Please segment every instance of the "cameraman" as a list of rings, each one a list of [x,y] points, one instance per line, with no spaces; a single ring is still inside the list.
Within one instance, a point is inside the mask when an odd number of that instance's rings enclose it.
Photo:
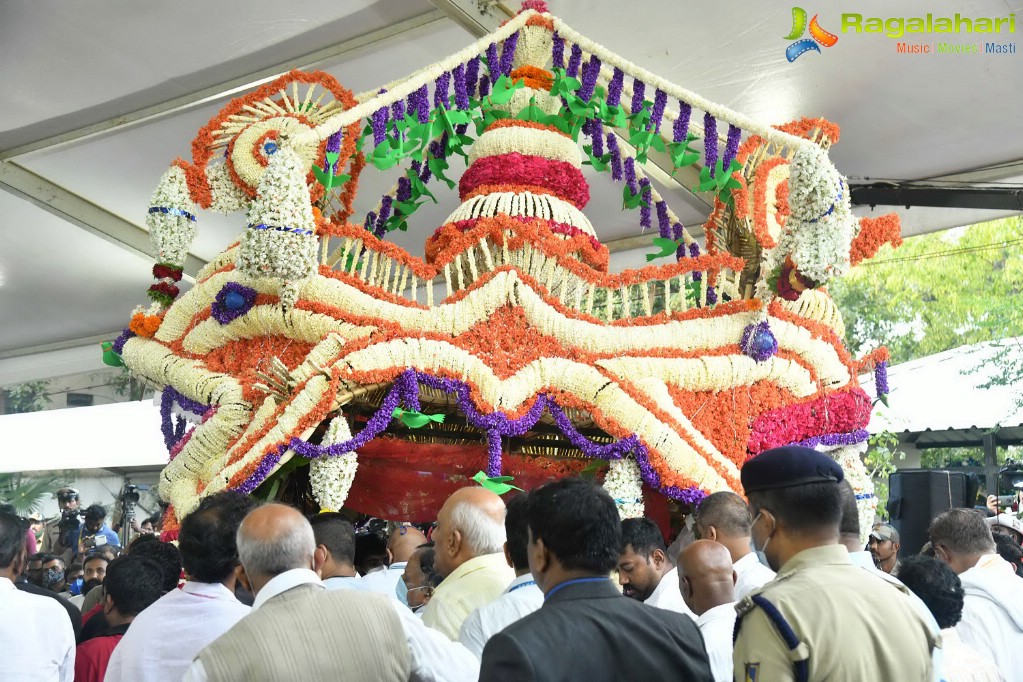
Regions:
[[[60,556],[67,564],[77,548],[76,542],[73,538],[78,532],[80,526],[79,511],[79,492],[74,488],[67,487],[57,490],[56,495],[62,515],[46,523],[44,528],[41,552]]]
[[[107,545],[120,548],[120,542],[116,533],[105,524],[106,511],[101,505],[95,504],[85,509],[84,516],[84,522],[80,528],[75,539],[74,547],[76,548],[75,555],[84,554],[93,549]]]

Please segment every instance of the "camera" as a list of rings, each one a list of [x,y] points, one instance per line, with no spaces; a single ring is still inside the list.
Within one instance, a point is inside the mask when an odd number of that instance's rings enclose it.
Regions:
[[[139,503],[140,497],[139,486],[132,484],[125,484],[121,494],[120,499],[123,504],[128,504],[133,505]]]
[[[66,509],[61,512],[61,518],[58,524],[58,530],[62,535],[70,531],[77,531],[82,522],[82,516],[78,510]]]

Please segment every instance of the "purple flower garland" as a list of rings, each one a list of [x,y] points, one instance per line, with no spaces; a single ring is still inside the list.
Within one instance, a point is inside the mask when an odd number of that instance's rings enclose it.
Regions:
[[[457,109],[466,110],[469,108],[469,96],[467,86],[465,69],[464,65],[459,64],[453,71],[454,88],[455,96],[455,105]]]
[[[590,128],[589,133],[591,137],[592,146],[591,150],[593,155],[598,158],[603,157],[605,149],[604,140],[603,121],[599,118],[590,119]]]
[[[502,413],[482,414],[475,408],[468,385],[458,380],[435,377],[409,368],[396,377],[390,391],[385,396],[378,410],[367,422],[361,431],[348,441],[321,447],[296,438],[265,456],[256,469],[237,489],[242,492],[251,492],[266,478],[289,448],[298,455],[309,459],[340,456],[357,450],[384,431],[391,422],[395,408],[404,403],[406,408],[418,411],[418,385],[422,385],[456,395],[459,406],[469,424],[487,434],[488,444],[487,476],[497,476],[501,470],[501,436],[520,436],[530,430],[547,410],[570,443],[588,457],[609,460],[632,454],[636,459],[644,482],[674,499],[694,504],[706,496],[699,488],[661,487],[659,475],[650,464],[648,450],[635,434],[615,442],[604,444],[593,442],[578,431],[552,396],[540,394],[525,415],[513,420]]]
[[[624,74],[622,70],[615,66],[613,74],[608,86],[607,104],[617,108],[620,104],[624,79]]]
[[[325,153],[339,153],[341,148],[343,133],[340,131],[330,135],[327,140],[325,149]],[[328,165],[325,161],[325,172],[335,175],[337,170],[336,163]]]
[[[671,229],[667,203],[663,201],[657,201],[655,205],[658,223],[658,233],[661,238],[671,239]]]
[[[556,31],[552,38],[552,62],[553,68],[564,68],[564,51],[565,47],[564,40]]]
[[[500,57],[498,51],[497,43],[490,43],[486,50],[486,61],[491,81],[496,82],[500,75]]]
[[[636,114],[642,110],[645,97],[645,83],[638,79],[633,79],[633,94],[631,103],[630,114]]]
[[[515,53],[519,36],[519,32],[515,32],[505,40],[501,53],[500,64],[500,71],[501,75],[510,75],[513,68]]]
[[[680,100],[679,105],[680,109],[678,117],[674,123],[673,128],[673,142],[683,142],[687,137],[689,128],[692,109],[691,105]]]
[[[625,159],[624,164],[624,175],[627,186],[631,194],[635,196],[640,193],[635,169],[635,158],[630,156]]]
[[[888,361],[881,361],[876,363],[874,368],[875,390],[878,397],[889,394],[888,373]]]
[[[614,132],[607,133],[607,146],[611,156],[610,162],[611,164],[612,177],[614,181],[621,181],[623,177],[623,165],[617,137]]]
[[[571,53],[566,73],[568,77],[576,77],[578,74],[581,62],[582,54],[581,48],[577,45],[573,44],[571,49]]]
[[[643,230],[649,229],[652,225],[651,216],[652,211],[651,204],[651,184],[647,178],[643,178],[639,183],[639,189],[640,193],[643,198],[643,203],[640,204],[640,225]]]
[[[112,350],[119,355],[122,355],[124,346],[128,340],[136,336],[131,330],[126,328],[121,333],[115,340],[112,345]]]
[[[473,58],[467,63],[465,71],[465,77],[466,89],[470,96],[475,92],[478,83],[479,75],[479,69],[481,62],[480,57],[478,56]]]
[[[794,444],[802,447],[815,448],[818,446],[847,446],[865,442],[869,437],[869,432],[865,429],[858,429],[849,433],[827,434],[812,437],[803,441]]]
[[[379,145],[385,141],[389,110],[386,106],[375,111],[371,117],[371,125],[373,134],[374,146]]]
[[[655,93],[655,98],[652,110],[651,117],[647,130],[653,129],[659,133],[667,101],[667,94],[658,88]]]
[[[384,195],[381,199],[380,212],[376,219],[376,225],[373,233],[377,238],[382,238],[386,232],[386,224],[391,215],[393,199],[390,195]]]
[[[705,146],[705,164],[712,178],[716,175],[716,164],[718,156],[717,121],[710,113],[705,113],[704,118]]]
[[[591,56],[584,67],[581,80],[581,86],[576,95],[585,102],[589,102],[595,91],[596,84],[601,68],[601,61],[595,56]]]
[[[434,101],[434,108],[441,108],[448,109],[450,105],[448,93],[451,79],[451,72],[443,72],[437,78],[435,82]]]
[[[166,446],[169,452],[173,447],[185,434],[188,420],[173,414],[173,408],[175,404],[179,405],[182,409],[198,416],[204,416],[212,407],[193,400],[182,394],[168,385],[163,391],[161,397],[161,428]]]
[[[722,161],[723,168],[727,171],[736,156],[740,142],[742,130],[734,125],[729,124],[726,144]]]

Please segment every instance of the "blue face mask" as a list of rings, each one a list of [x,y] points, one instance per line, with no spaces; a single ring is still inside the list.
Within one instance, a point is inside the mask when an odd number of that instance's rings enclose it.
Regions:
[[[765,552],[770,540],[770,536],[765,542],[763,548],[757,548],[755,542],[751,536],[750,547],[751,549],[757,557],[761,564],[769,568],[772,568],[769,562]],[[751,525],[751,529],[761,517],[761,513],[758,513]]]
[[[408,589],[403,578],[400,576],[396,583],[395,591],[398,601],[402,604],[408,606],[407,595],[408,597]]]

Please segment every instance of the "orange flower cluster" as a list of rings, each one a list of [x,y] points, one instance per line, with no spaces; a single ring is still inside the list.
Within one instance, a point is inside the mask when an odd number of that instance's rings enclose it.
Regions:
[[[243,97],[234,99],[202,128],[192,142],[192,165],[178,158],[174,163],[184,169],[191,199],[203,208],[207,208],[213,203],[212,191],[206,175],[206,170],[216,147],[215,135],[222,125],[233,115],[246,113],[246,107],[259,101],[271,98],[292,83],[319,84],[347,108],[352,108],[358,104],[353,94],[338,83],[334,77],[323,71],[307,72],[293,70]],[[339,164],[343,164],[354,153],[361,126],[354,122],[345,131]],[[251,197],[256,197],[256,189],[243,183],[229,162],[229,171],[235,183]],[[321,194],[323,189],[310,172],[309,179],[316,199]],[[289,114],[311,127],[316,124],[301,114]],[[322,157],[326,142],[320,144],[318,155]],[[228,158],[233,150],[234,139],[228,145]]]
[[[158,330],[163,320],[162,316],[156,315],[147,315],[144,313],[135,313],[132,317],[129,323],[129,330],[138,336],[152,338]]]
[[[754,177],[753,221],[754,235],[761,247],[767,249],[774,248],[777,244],[771,235],[767,223],[767,213],[768,209],[766,196],[768,177],[770,173],[776,166],[789,164],[787,160],[782,157],[775,157],[758,164]],[[786,210],[788,209],[786,201]]]
[[[884,346],[880,346],[866,355],[862,358],[854,363],[857,375],[872,370],[879,362],[889,362],[890,358],[889,350]]]
[[[798,120],[790,122],[786,124],[774,127],[779,130],[790,134],[808,139],[812,139],[812,134],[817,130],[833,144],[838,143],[840,136],[840,127],[825,118],[811,118],[803,117]]]
[[[883,245],[889,243],[896,247],[902,245],[901,232],[901,222],[897,213],[889,213],[876,218],[865,217],[860,219],[860,231],[852,243],[850,251],[850,263],[855,265],[874,256]]]
[[[553,125],[530,121],[508,118],[499,119],[487,126],[486,131],[496,129],[509,127],[516,128],[531,128],[553,132],[567,138],[570,136]]]
[[[257,376],[257,372],[266,370],[265,363],[268,357],[277,357],[291,370],[295,369],[306,357],[314,344],[295,340],[282,336],[267,336],[254,339],[243,339],[229,342],[218,348],[213,349],[202,358],[209,370],[228,374],[234,377],[241,383],[244,399],[258,406],[265,394],[253,388],[254,384],[264,382]]]
[[[537,90],[549,92],[553,84],[553,74],[549,71],[533,66],[527,65],[515,69],[511,71],[510,76],[513,81],[517,81],[521,80],[525,86]]]

